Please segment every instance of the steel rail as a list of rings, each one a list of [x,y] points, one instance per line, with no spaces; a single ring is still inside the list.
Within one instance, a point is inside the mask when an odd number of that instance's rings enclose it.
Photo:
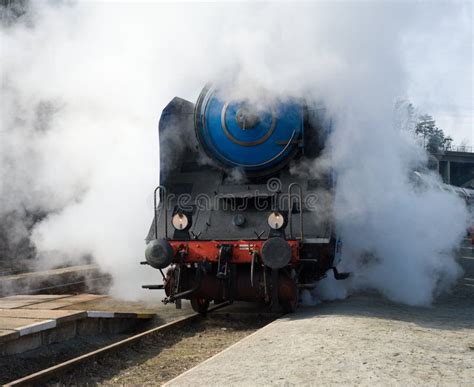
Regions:
[[[198,313],[194,313],[194,314],[180,318],[171,322],[159,326],[140,333],[90,352],[79,356],[58,364],[39,371],[18,379],[7,383],[3,386],[22,386],[29,385],[52,378],[54,376],[58,376],[68,369],[76,366],[98,356],[115,351],[116,350],[125,346],[130,345],[140,340],[145,337],[158,332],[162,332],[177,328],[180,326],[198,319],[202,316]],[[209,308],[208,312],[211,312],[229,305],[228,301],[223,303]]]

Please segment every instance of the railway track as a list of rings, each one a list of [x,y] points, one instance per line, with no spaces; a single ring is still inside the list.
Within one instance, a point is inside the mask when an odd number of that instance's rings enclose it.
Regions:
[[[48,380],[57,380],[67,371],[71,371],[85,363],[98,358],[103,358],[110,355],[120,349],[131,346],[152,336],[158,334],[169,333],[202,320],[202,316],[195,312],[194,314],[180,318],[174,321],[150,329],[92,351],[70,359],[55,365],[33,373],[15,380],[6,383],[5,386],[18,386],[29,385],[48,382]],[[224,303],[215,306],[209,309],[209,315],[214,312],[229,305],[228,303]],[[222,331],[228,328],[222,327]]]

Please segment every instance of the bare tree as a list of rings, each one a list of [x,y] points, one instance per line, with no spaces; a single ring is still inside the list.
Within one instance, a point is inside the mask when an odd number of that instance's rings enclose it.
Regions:
[[[436,126],[436,123],[432,116],[426,114],[421,116],[420,116],[414,132],[423,139],[423,145],[430,153],[435,154],[448,150],[451,146],[453,140],[450,136],[445,136],[444,131]]]

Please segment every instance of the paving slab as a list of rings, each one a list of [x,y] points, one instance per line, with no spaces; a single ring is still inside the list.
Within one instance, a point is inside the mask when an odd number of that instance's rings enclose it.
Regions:
[[[76,295],[49,301],[42,300],[42,302],[38,302],[29,304],[24,306],[24,308],[29,309],[47,309],[52,310],[64,308],[68,308],[70,306],[81,303],[107,297],[107,296],[103,295],[83,294],[79,294],[81,295]]]
[[[54,328],[58,325],[57,324],[56,320],[55,320],[49,319],[51,320],[43,320],[35,322],[33,322],[29,324],[14,329],[19,332],[21,337],[22,336],[31,335],[31,334],[43,331],[49,330]],[[30,319],[31,322],[34,319]]]
[[[0,282],[14,281],[23,280],[30,280],[35,279],[41,277],[49,277],[55,275],[74,274],[78,273],[87,272],[99,269],[98,265],[92,264],[87,265],[71,266],[63,268],[47,270],[45,271],[36,271],[9,275],[0,277]]]
[[[91,279],[98,276],[102,276],[97,265],[83,265],[81,266],[76,266],[50,270],[46,271],[38,271],[4,276],[0,276],[0,295],[7,295],[28,292],[32,293],[60,286],[62,287],[72,285],[76,282],[80,283],[87,278]]]
[[[25,307],[39,302],[38,300],[34,301],[28,300],[5,300],[3,301],[0,297],[0,309],[9,309]]]
[[[61,298],[71,297],[74,295],[72,294],[17,294],[19,295],[4,297],[0,298],[0,300],[5,301],[26,301],[43,302],[47,301],[58,300]]]
[[[79,295],[74,295],[68,298],[69,301],[73,301],[76,303],[80,303],[89,301],[96,300],[104,298],[110,298],[110,297],[106,295],[90,294],[77,294]]]
[[[6,309],[21,308],[41,303],[63,299],[73,297],[72,295],[14,295],[0,298],[0,309]]]
[[[35,303],[23,306],[22,309],[41,310],[54,310],[63,308],[66,309],[72,305],[77,304],[77,302],[60,299],[61,300],[57,300]]]
[[[21,336],[49,329],[56,327],[56,321],[49,319],[36,319],[26,318],[4,317],[0,317],[0,329],[14,330],[19,332]]]
[[[16,309],[0,309],[0,317],[16,318],[29,319],[53,319],[60,323],[71,321],[87,317],[87,312],[79,310],[36,310],[21,308]]]

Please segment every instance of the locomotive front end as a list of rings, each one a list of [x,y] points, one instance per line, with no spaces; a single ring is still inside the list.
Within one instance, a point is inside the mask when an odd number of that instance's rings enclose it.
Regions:
[[[256,301],[289,311],[295,310],[301,289],[310,288],[334,266],[339,244],[333,230],[330,214],[332,182],[330,175],[315,179],[296,173],[288,163],[304,163],[307,156],[313,157],[322,148],[323,130],[320,109],[309,110],[302,100],[267,98],[261,101],[239,98],[226,98],[222,90],[209,85],[202,90],[196,104],[176,98],[164,109],[160,122],[160,166],[169,165],[160,174],[161,185],[155,190],[155,210],[153,223],[147,238],[146,264],[161,271],[164,284],[143,286],[152,289],[165,289],[165,303],[173,302],[179,308],[183,299],[189,299],[195,310],[205,313],[211,301]],[[339,272],[336,278],[344,278]]]

